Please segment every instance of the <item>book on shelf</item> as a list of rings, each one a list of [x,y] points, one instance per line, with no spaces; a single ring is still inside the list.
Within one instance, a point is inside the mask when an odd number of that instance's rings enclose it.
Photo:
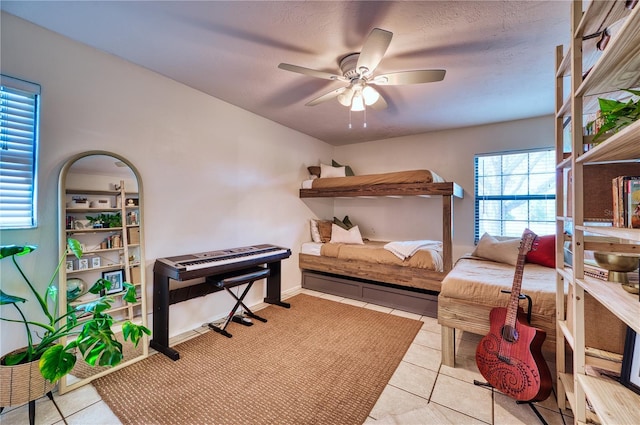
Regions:
[[[593,264],[584,263],[584,275],[597,279],[605,281],[608,281],[609,271],[601,267],[592,265]],[[639,283],[640,279],[640,274],[638,270],[626,273],[630,284],[635,284]]]
[[[601,280],[607,281],[609,276],[609,272],[608,270],[598,266],[593,260],[586,260],[585,258],[585,262],[583,267],[584,275],[590,277]],[[572,268],[572,263],[565,261],[564,264],[565,267]]]
[[[627,199],[625,219],[626,228],[640,228],[640,177],[633,177],[627,183]]]
[[[640,228],[640,176],[617,176],[612,181],[612,193],[613,201],[612,203],[613,227]]]
[[[589,264],[585,263],[584,266],[584,275],[601,280],[607,281],[609,276],[609,271],[603,268]]]

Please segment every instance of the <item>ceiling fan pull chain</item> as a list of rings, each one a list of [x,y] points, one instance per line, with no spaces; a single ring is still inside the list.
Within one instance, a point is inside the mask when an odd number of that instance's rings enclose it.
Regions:
[[[351,117],[352,119],[351,114],[351,109],[349,109],[349,123],[348,128],[351,129],[352,129],[352,122]]]
[[[365,107],[363,111],[364,122],[363,123],[363,128],[367,128],[366,111],[366,104]]]

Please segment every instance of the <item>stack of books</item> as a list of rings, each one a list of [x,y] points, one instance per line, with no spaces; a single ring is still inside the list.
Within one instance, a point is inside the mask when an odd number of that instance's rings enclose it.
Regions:
[[[613,206],[613,227],[640,228],[640,176],[618,176],[612,180]]]

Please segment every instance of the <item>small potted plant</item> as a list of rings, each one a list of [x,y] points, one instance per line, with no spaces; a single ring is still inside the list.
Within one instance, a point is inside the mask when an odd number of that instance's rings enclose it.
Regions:
[[[110,214],[104,214],[102,213],[96,216],[86,216],[86,219],[91,223],[93,228],[114,228],[122,226],[122,219],[120,213]]]
[[[92,366],[115,366],[123,360],[123,346],[117,339],[112,327],[114,320],[107,312],[114,301],[113,297],[102,295],[111,288],[111,281],[104,279],[98,279],[88,292],[99,295],[97,299],[77,305],[68,305],[66,311],[58,312],[58,293],[55,281],[59,270],[67,255],[62,256],[43,293],[39,293],[36,287],[25,274],[17,259],[34,251],[37,247],[9,245],[0,247],[0,259],[11,258],[29,292],[38,304],[42,321],[27,316],[20,307],[27,299],[0,291],[0,305],[13,305],[19,314],[20,319],[0,317],[0,320],[14,323],[24,330],[28,345],[22,349],[4,355],[0,360],[2,395],[10,397],[13,391],[19,391],[24,394],[24,386],[30,385],[35,376],[20,382],[9,382],[17,379],[5,379],[8,373],[15,373],[10,369],[27,365],[31,368],[37,367],[45,383],[43,392],[33,394],[31,388],[26,392],[28,399],[10,398],[10,402],[5,399],[0,399],[0,406],[25,403],[40,397],[49,392],[55,383],[73,369],[79,352],[86,363]],[[150,335],[151,331],[144,326],[128,321],[122,324],[122,333],[125,339],[137,346],[144,334]],[[124,301],[136,303],[135,286],[124,281]],[[82,247],[76,239],[68,239],[68,250],[78,258],[82,257]],[[59,340],[63,337],[72,337],[64,346]]]
[[[631,124],[640,118],[640,100],[630,99],[626,102],[610,99],[599,98],[600,115],[596,120],[592,121],[587,124],[587,129],[591,132],[596,131],[592,141],[596,142],[601,140],[606,133],[614,133]],[[626,89],[625,91],[635,96],[640,96],[640,91],[636,90]],[[594,128],[597,124],[601,124],[598,129]]]

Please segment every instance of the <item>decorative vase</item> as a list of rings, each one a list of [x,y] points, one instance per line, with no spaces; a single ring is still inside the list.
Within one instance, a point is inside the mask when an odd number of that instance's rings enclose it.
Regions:
[[[21,405],[42,397],[52,391],[55,385],[44,378],[40,372],[39,367],[39,359],[28,363],[11,366],[4,365],[4,356],[0,361],[0,406],[5,407],[15,405]]]

